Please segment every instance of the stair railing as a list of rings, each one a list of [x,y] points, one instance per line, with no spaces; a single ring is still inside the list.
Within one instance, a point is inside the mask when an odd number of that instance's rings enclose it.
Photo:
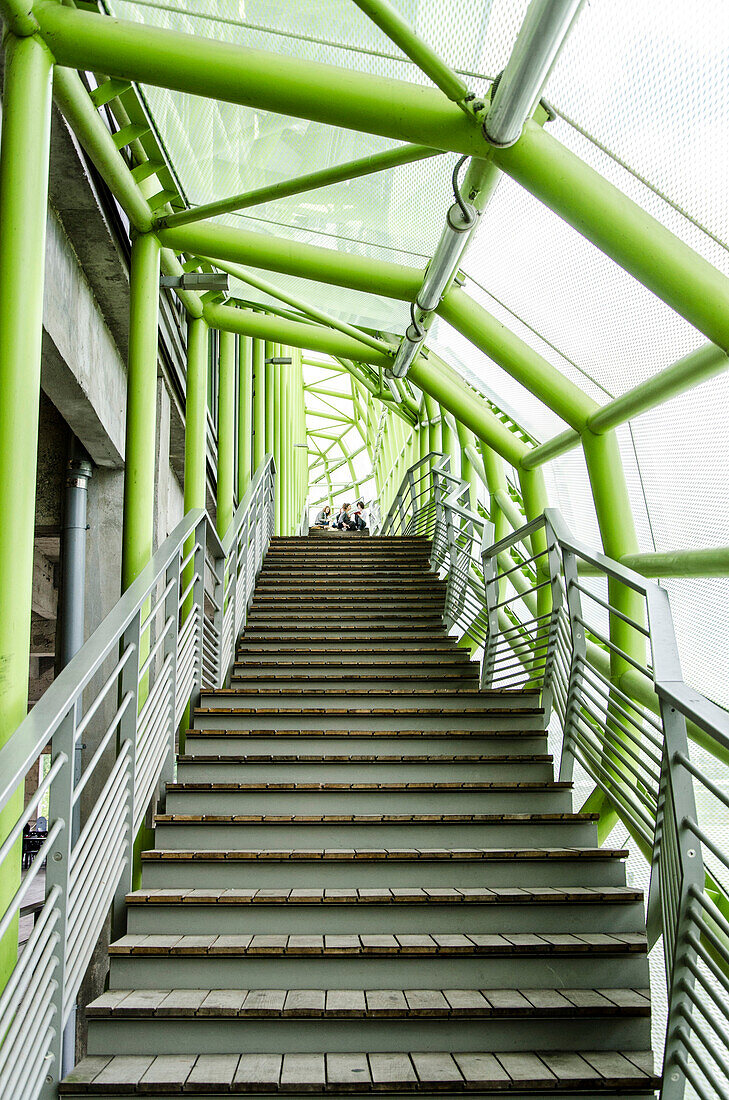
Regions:
[[[658,584],[574,540],[559,511],[552,509],[493,545],[491,523],[468,506],[469,486],[450,474],[446,457],[432,453],[408,470],[383,526],[383,533],[426,533],[433,539],[431,564],[447,581],[444,623],[482,655],[481,688],[538,690],[551,728],[561,736],[560,778],[571,780],[576,763],[600,790],[652,867],[647,918],[650,945],[662,937],[668,1004],[661,1100],[682,1100],[687,1080],[701,1100],[729,1095],[729,856],[724,836],[729,799],[729,714],[684,683],[667,592]]]
[[[174,777],[176,731],[203,688],[223,686],[233,660],[236,639],[244,625],[256,579],[274,529],[275,466],[269,455],[258,469],[221,544],[204,510],[188,513],[96,631],[55,680],[0,752],[0,807],[14,822],[0,850],[0,864],[16,858],[24,827],[49,794],[48,833],[33,863],[0,915],[0,939],[14,934],[23,901],[42,867],[46,867],[45,902],[0,996],[0,1097],[27,1100],[56,1098],[62,1067],[62,1034],[74,1007],[78,990],[111,906],[118,925],[133,878],[135,841],[165,784]],[[26,807],[21,807],[24,777],[50,742],[51,767]],[[76,749],[92,736],[97,747],[75,772]],[[213,592],[206,591],[206,554],[213,583]]]

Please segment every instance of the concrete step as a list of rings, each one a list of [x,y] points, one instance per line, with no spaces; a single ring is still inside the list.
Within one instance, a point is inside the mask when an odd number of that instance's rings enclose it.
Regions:
[[[285,1095],[292,1100],[308,1097],[377,1092],[382,1097],[427,1096],[529,1096],[531,1100],[547,1100],[565,1093],[575,1100],[592,1100],[597,1095],[620,1095],[626,1100],[652,1100],[661,1081],[655,1074],[650,1050],[594,1050],[580,1053],[549,1051],[462,1052],[458,1044],[446,1051],[370,1053],[330,1052],[316,1054],[251,1052],[211,1056],[188,1051],[181,1055],[93,1056],[84,1059],[60,1086],[60,1092],[71,1100],[114,1093],[123,1100],[181,1092],[190,1097],[225,1097],[245,1093],[263,1096]]]
[[[192,751],[188,740],[186,754],[178,758],[177,776],[180,783],[244,783],[261,782],[267,786],[283,783],[349,783],[355,778],[360,783],[393,783],[468,782],[511,783],[517,780],[522,783],[550,782],[552,778],[552,758],[547,755],[489,755],[465,754],[448,756],[413,754],[381,755],[358,753],[335,755],[305,752],[303,745],[301,754],[292,753],[287,757],[270,754],[226,755]]]
[[[299,934],[391,933],[426,933],[435,925],[445,932],[473,932],[497,934],[508,928],[511,934],[574,933],[602,933],[607,927],[612,934],[642,932],[645,926],[641,892],[627,887],[504,888],[460,887],[379,887],[374,888],[224,889],[167,888],[153,887],[137,890],[127,896],[129,933],[150,933],[207,934],[212,927],[219,934],[284,933],[295,927]]]
[[[262,692],[271,690],[285,692],[292,690],[304,692],[309,690],[340,691],[354,689],[392,691],[411,685],[415,691],[424,688],[429,691],[459,687],[465,690],[477,689],[479,684],[478,669],[471,672],[466,669],[445,672],[426,668],[400,671],[395,670],[379,671],[356,669],[349,672],[316,670],[306,674],[289,670],[265,672],[253,669],[250,674],[235,672],[231,677],[231,687],[254,688]]]
[[[361,652],[357,650],[343,651],[334,648],[302,652],[298,650],[254,651],[235,661],[233,667],[234,672],[250,669],[273,669],[304,668],[309,670],[318,668],[352,670],[364,668],[417,669],[424,665],[430,669],[478,669],[478,662],[472,662],[467,652],[445,647],[441,649],[430,649],[422,651],[418,649],[382,652],[374,650]]]
[[[526,813],[470,815],[466,813],[431,815],[374,813],[358,815],[334,812],[329,814],[236,815],[232,814],[158,814],[154,817],[156,841],[163,848],[219,849],[225,845],[229,850],[253,847],[330,847],[355,848],[359,846],[410,847],[441,844],[450,847],[456,844],[497,847],[522,846],[533,844],[576,846],[594,844],[596,835],[597,814],[549,814]]]
[[[499,1052],[540,1047],[545,1051],[553,1050],[642,1049],[650,1042],[650,1002],[647,988],[536,988],[525,993],[513,988],[368,988],[249,988],[234,994],[229,988],[170,989],[114,988],[88,1006],[90,1056],[132,1049],[138,1054],[185,1054],[192,1049],[224,1054],[231,1049],[275,1053],[293,1048],[299,1053],[348,1052],[365,1048],[379,1051],[453,1049]]]
[[[353,728],[347,729],[332,716],[324,729],[325,719],[321,718],[309,730],[286,716],[278,716],[276,729],[271,728],[271,722],[261,720],[257,727],[242,729],[231,728],[220,718],[215,728],[192,728],[186,732],[185,746],[187,755],[240,756],[246,754],[293,758],[300,754],[353,755],[371,755],[426,754],[439,757],[462,753],[495,755],[520,754],[544,754],[546,749],[546,732],[539,728],[508,728],[508,718],[497,725],[494,721],[489,729],[454,729],[449,721],[428,721],[429,729],[418,728],[415,721],[404,718],[398,728],[358,729],[352,721]]]
[[[496,782],[466,781],[422,782],[418,784],[368,782],[276,782],[186,781],[166,785],[166,810],[168,814],[312,815],[343,812],[356,815],[373,815],[385,811],[389,814],[425,814],[429,815],[519,813],[566,813],[572,809],[571,785],[546,782]]]
[[[426,881],[436,886],[483,887],[548,887],[593,886],[600,888],[625,885],[625,849],[557,846],[493,848],[479,847],[369,847],[361,843],[357,848],[230,848],[208,849],[156,848],[142,853],[142,886],[222,888],[307,888],[313,883],[326,888],[357,887],[377,887],[394,880],[401,886],[420,886]]]
[[[329,705],[303,709],[300,696],[282,702],[268,696],[251,705],[251,698],[239,700],[241,706],[213,706],[196,709],[193,714],[194,727],[201,730],[269,731],[274,724],[278,731],[300,731],[303,735],[316,737],[334,731],[354,737],[367,736],[374,726],[378,734],[432,737],[452,736],[457,737],[503,735],[544,734],[544,720],[542,710],[509,710],[460,713],[456,710],[427,707],[380,707]],[[437,703],[439,696],[431,696],[429,701]]]
[[[261,690],[240,685],[230,689],[202,690],[200,704],[195,713],[258,710],[275,707],[275,711],[320,709],[329,714],[363,712],[376,721],[377,713],[417,714],[423,711],[457,715],[459,719],[524,715],[532,717],[544,715],[536,693],[464,690],[457,686],[430,690],[419,683],[416,690],[405,686],[389,690],[353,688],[343,693],[328,688],[305,690]],[[260,708],[250,705],[257,699],[261,701]]]
[[[428,933],[375,933],[325,934],[219,933],[216,928],[202,935],[129,933],[110,944],[109,989],[171,989],[360,988],[379,989],[393,986],[412,989],[434,984],[441,988],[498,988],[550,989],[555,983],[555,974],[566,988],[647,987],[648,972],[645,934],[636,933],[547,933],[537,934],[450,932],[436,926]]]
[[[469,661],[469,652],[457,646],[454,640],[445,636],[435,637],[429,634],[421,638],[408,635],[388,637],[385,632],[370,632],[371,637],[359,639],[353,636],[337,636],[304,633],[300,635],[290,631],[286,637],[275,637],[271,633],[258,631],[257,635],[241,635],[236,650],[238,660],[244,660],[250,655],[271,655],[280,654],[284,658],[310,654],[318,659],[330,656],[345,658],[359,655],[370,656],[374,659],[401,659],[416,660],[421,657],[428,659],[438,659],[442,656]]]

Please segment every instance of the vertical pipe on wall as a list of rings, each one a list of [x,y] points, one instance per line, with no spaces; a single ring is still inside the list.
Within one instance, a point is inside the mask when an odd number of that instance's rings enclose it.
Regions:
[[[238,416],[237,488],[237,496],[240,503],[251,479],[253,444],[253,340],[248,337],[239,337]]]
[[[206,442],[207,410],[208,336],[208,326],[202,318],[189,319],[188,329],[184,481],[184,512],[206,507]]]
[[[0,746],[6,742],[27,713],[39,400],[50,131],[52,58],[44,45],[36,38],[17,38],[8,32],[5,41],[5,84],[0,173],[0,426],[0,489],[3,519],[0,536]],[[0,912],[16,891],[20,875],[20,842],[0,866]],[[17,959],[17,922],[13,923],[0,944],[0,988]],[[22,785],[0,815],[0,842],[4,839],[23,807]]]
[[[274,442],[274,410],[275,404],[274,381],[274,367],[269,361],[274,357],[274,344],[270,341],[264,341],[265,369],[265,453],[273,454]]]
[[[122,543],[122,589],[126,590],[152,557],[153,543],[157,385],[158,325],[160,259],[160,244],[152,234],[135,236],[132,245],[130,287],[130,307],[124,483],[124,509]]]
[[[281,435],[282,431],[281,416],[281,385],[282,375],[280,366],[276,365],[271,367],[272,373],[272,407],[273,422],[272,429],[273,453],[277,475],[276,482],[274,531],[276,535],[281,535],[281,507],[283,488],[283,475],[281,457]],[[280,344],[272,344],[272,356],[278,358],[280,354]]]
[[[235,401],[236,336],[232,332],[220,331],[219,336],[218,420],[218,458],[216,514],[216,527],[218,535],[222,540],[233,518],[234,485]]]

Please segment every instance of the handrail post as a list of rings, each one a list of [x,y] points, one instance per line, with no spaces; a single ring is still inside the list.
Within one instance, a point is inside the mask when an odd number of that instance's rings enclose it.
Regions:
[[[544,715],[545,727],[548,727],[551,717],[553,701],[553,680],[557,639],[563,604],[563,591],[560,583],[561,563],[558,541],[548,521],[546,525],[547,547],[547,559],[549,571],[552,611],[547,636],[547,648],[543,673],[541,699]]]
[[[48,855],[46,866],[46,897],[56,886],[59,890],[57,906],[59,914],[55,932],[57,939],[55,954],[58,960],[55,987],[51,995],[54,1013],[54,1033],[49,1052],[49,1063],[45,1092],[48,1097],[56,1097],[59,1080],[70,1067],[63,1065],[63,1035],[65,1022],[63,1012],[65,996],[68,941],[70,866],[72,851],[72,834],[75,740],[77,706],[73,704],[54,732],[52,740],[51,759],[53,764],[62,754],[67,758],[51,787],[49,803],[49,825],[61,821],[63,825]]]
[[[121,657],[131,648],[133,654],[123,667],[119,680],[119,702],[129,693],[131,698],[119,725],[117,736],[117,752],[126,741],[130,744],[128,777],[127,832],[127,864],[121,875],[112,904],[112,932],[115,937],[124,934],[126,919],[126,894],[134,887],[136,834],[135,825],[135,784],[137,733],[139,701],[139,679],[142,612],[140,608],[122,635],[120,646]]]
[[[205,610],[204,605],[205,583],[206,547],[206,533],[207,517],[203,517],[197,526],[195,532],[195,550],[192,561],[194,568],[194,580],[192,592],[192,606],[197,614],[196,637],[196,653],[197,657],[195,679],[190,700],[190,722],[192,722],[194,709],[198,705],[201,692],[205,685],[204,678],[204,626]]]
[[[163,647],[163,661],[170,657],[170,676],[169,741],[160,776],[160,783],[162,790],[174,779],[175,761],[175,741],[176,723],[175,719],[177,672],[177,659],[179,628],[180,554],[176,553],[165,574],[165,587],[170,586],[164,605],[164,621],[172,620],[172,627],[168,630]]]
[[[482,553],[482,568],[484,581],[487,616],[487,635],[483,653],[480,683],[481,690],[491,687],[499,633],[498,609],[499,591],[497,557],[486,549]]]
[[[219,688],[223,687],[226,674],[224,647],[225,643],[224,632],[225,610],[225,585],[226,563],[225,557],[214,556],[214,588],[213,593],[215,604],[213,618],[213,627],[215,639],[215,656],[216,666],[214,670],[214,687]]]
[[[573,745],[576,717],[579,710],[583,676],[583,664],[586,660],[586,647],[585,630],[581,623],[582,609],[580,593],[577,587],[578,581],[577,562],[574,554],[562,547],[562,562],[571,646],[571,658],[563,724],[563,736],[559,775],[560,781],[572,782],[575,759]]]

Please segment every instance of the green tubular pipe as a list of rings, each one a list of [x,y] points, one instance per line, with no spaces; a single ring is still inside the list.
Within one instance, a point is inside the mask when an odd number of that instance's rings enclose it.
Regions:
[[[253,339],[242,337],[239,341],[238,411],[237,481],[237,498],[240,503],[251,480],[252,472],[253,414]]]
[[[239,265],[219,260],[211,259],[207,261],[217,266],[221,270],[267,294],[282,301],[324,325],[334,328],[373,349],[384,354],[389,354],[389,346],[383,341],[372,337],[366,332],[339,320],[307,302],[286,293],[268,281],[254,275]]]
[[[227,199],[199,206],[193,209],[162,217],[157,221],[161,227],[170,228],[237,211],[321,188],[439,155],[439,151],[426,146],[410,144],[325,169],[234,196]]]
[[[153,220],[151,211],[143,193],[114,143],[112,136],[93,104],[84,85],[76,72],[58,65],[54,72],[54,97],[61,111],[102,177],[113,192],[133,226],[140,233],[148,232],[152,228]]]
[[[729,352],[729,279],[537,124],[530,120],[525,125],[520,140],[509,148],[494,150],[493,159],[497,165],[576,229],[721,348]]]
[[[175,293],[185,308],[189,318],[203,318],[203,302],[201,296],[193,291],[177,289]],[[167,275],[180,276],[184,274],[184,270],[177,257],[171,249],[161,248],[161,270]]]
[[[373,350],[364,343],[347,335],[319,326],[291,321],[248,310],[222,305],[207,303],[204,310],[204,316],[210,325],[221,330],[235,332],[239,334],[283,341],[291,345],[332,355],[352,358],[379,366],[389,366],[392,362],[391,356]]]
[[[273,454],[274,446],[275,393],[274,388],[275,368],[269,361],[274,355],[274,345],[271,340],[263,341],[265,361],[265,453]]]
[[[729,576],[729,547],[714,547],[694,550],[685,550],[650,553],[625,554],[621,559],[621,564],[638,572],[645,577],[657,578],[678,577],[722,577]]]
[[[612,432],[600,437],[585,432],[583,445],[602,542],[605,554],[617,560],[638,552],[637,539],[616,435]],[[610,640],[640,665],[645,666],[645,640],[642,634],[616,615],[610,615]],[[617,581],[608,580],[608,597],[611,607],[636,622],[642,623],[645,615],[644,601],[640,595]],[[597,789],[587,801],[588,811],[601,813],[598,834],[601,842],[608,836],[619,818],[606,795]],[[619,684],[622,676],[632,667],[620,654],[610,653],[610,677],[614,683]],[[621,738],[620,730],[615,730],[616,737]]]
[[[428,420],[429,443],[428,448],[430,452],[439,452],[441,448],[440,413],[438,403],[428,394],[424,395],[426,413]]]
[[[429,45],[420,39],[400,13],[386,0],[354,0],[357,5],[383,32],[448,98],[456,103],[463,100],[468,94],[468,88],[464,82]]]
[[[473,448],[475,441],[474,433],[458,420],[456,426],[461,455],[460,459],[461,479],[469,484],[469,508],[474,509],[477,498],[477,487],[475,483],[475,471],[468,453],[469,447]]]
[[[45,1],[33,8],[40,30],[58,63],[76,69],[90,69],[114,76],[320,122],[490,159],[725,350],[729,350],[729,280],[626,196],[548,134],[538,123],[528,120],[518,141],[508,148],[486,147],[480,126],[434,89],[289,57],[282,67],[280,56],[89,13]]]
[[[226,533],[233,517],[234,505],[235,379],[236,337],[228,332],[220,332],[219,339],[218,427],[217,497],[216,504],[216,527],[218,535],[222,539]]]
[[[252,467],[257,470],[266,455],[266,402],[265,385],[266,381],[265,354],[264,342],[254,338],[252,342],[252,360],[254,395],[253,400],[253,460]]]
[[[129,346],[128,359],[124,486],[124,517],[122,539],[122,589],[126,590],[151,558],[153,546],[156,423],[160,246],[153,234],[134,237],[131,260]]]
[[[408,378],[424,392],[428,394],[454,415],[456,421],[464,424],[480,439],[488,443],[509,462],[516,466],[527,448],[490,410],[483,399],[468,387],[454,370],[431,354],[428,360],[416,359],[409,372]]]
[[[15,36],[22,37],[34,35],[38,30],[38,24],[33,14],[33,5],[31,0],[0,0],[0,15],[8,30]]]
[[[723,372],[729,365],[729,358],[716,344],[707,344],[688,354],[666,368],[595,411],[587,418],[586,426],[593,434],[602,434]],[[524,468],[533,468],[565,453],[579,444],[581,435],[573,430],[568,430],[541,445],[525,456],[521,463]]]
[[[318,281],[402,300],[414,300],[422,283],[422,271],[385,261],[378,261],[329,249],[208,222],[159,231],[160,242],[176,251],[191,253]]]
[[[273,366],[272,367],[273,413],[273,453],[277,474],[275,501],[275,513],[274,532],[277,536],[281,534],[281,504],[284,481],[284,474],[281,457],[282,413],[281,402],[281,366]],[[275,358],[280,356],[280,345],[273,344],[273,351]]]
[[[459,288],[454,288],[442,301],[437,312],[449,323],[513,377],[539,398],[573,428],[581,428],[590,414],[598,408],[597,404],[527,344],[503,325]]]
[[[0,482],[4,520],[0,528],[0,587],[3,613],[0,617],[0,746],[6,743],[27,714],[39,406],[50,133],[52,56],[38,39],[7,34],[5,44],[5,90],[0,167],[0,364]],[[14,895],[20,880],[20,840],[0,866],[0,912]],[[0,989],[17,961],[17,920],[0,942]],[[5,839],[23,809],[23,784],[0,813],[0,841]]]

